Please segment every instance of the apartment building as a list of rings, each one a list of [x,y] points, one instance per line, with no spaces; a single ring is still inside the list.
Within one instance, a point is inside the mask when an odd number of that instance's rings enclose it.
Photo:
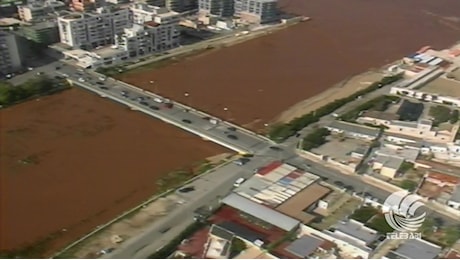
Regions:
[[[172,11],[179,12],[179,13],[188,11],[195,10],[198,8],[198,0],[165,0],[165,7]]]
[[[80,12],[85,12],[95,10],[98,8],[102,7],[105,5],[105,1],[103,0],[71,0],[70,2],[70,6],[72,10]]]
[[[235,0],[234,5],[235,16],[240,17],[241,20],[246,21],[250,23],[261,23],[259,24],[273,22],[279,20],[279,12],[277,4],[277,0]]]
[[[198,0],[198,6],[200,14],[207,15],[215,15],[221,17],[229,17],[233,16],[234,12],[234,0]]]
[[[46,17],[50,13],[57,11],[64,10],[66,7],[65,3],[58,1],[52,0],[54,1],[42,1],[32,2],[28,4],[18,6],[18,14],[21,20],[28,22],[40,19]]]
[[[0,75],[6,75],[15,71],[21,68],[21,59],[20,52],[18,47],[19,45],[16,36],[13,34],[8,32],[0,31]]]
[[[155,15],[159,14],[160,13],[169,11],[166,8],[157,6],[150,5],[143,3],[136,3],[132,5],[131,4],[130,9],[132,13],[133,23],[138,24],[143,24],[147,22],[153,21]]]
[[[114,44],[115,40],[115,35],[121,35],[124,31],[124,29],[132,26],[131,12],[127,9],[115,9],[99,8],[95,11],[90,13],[68,13],[58,18],[59,35],[62,43],[66,44],[73,47],[88,50],[101,46]]]

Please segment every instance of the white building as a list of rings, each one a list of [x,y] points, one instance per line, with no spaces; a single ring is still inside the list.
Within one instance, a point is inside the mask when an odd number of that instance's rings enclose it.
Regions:
[[[279,20],[279,11],[277,5],[277,0],[235,0],[234,6],[235,16],[239,17],[243,20],[252,23],[266,23],[273,22]]]
[[[417,122],[409,122],[393,120],[390,124],[386,125],[387,129],[386,128],[385,132],[403,135],[422,139],[429,142],[446,143],[453,142],[458,131],[459,125],[457,124],[453,126],[450,130],[441,130],[437,131],[432,128],[432,120],[420,120]]]
[[[417,90],[397,87],[392,87],[390,91],[390,94],[402,96],[405,96],[418,99],[422,101],[448,105],[455,107],[460,107],[460,99],[459,97],[451,96],[439,95],[434,93],[430,93]]]
[[[49,13],[65,9],[66,7],[65,3],[59,1],[54,0],[50,1],[43,1],[45,2],[39,1],[34,2],[24,5],[18,6],[18,14],[21,20],[27,22],[45,17]]]
[[[143,24],[147,22],[153,21],[155,15],[159,14],[162,10],[167,8],[149,5],[142,3],[136,3],[130,6],[130,7],[133,17],[133,22],[136,24]]]
[[[75,48],[79,48],[88,50],[96,48],[96,47],[109,45],[114,43],[114,36],[117,35],[122,34],[125,28],[130,27],[132,24],[130,11],[127,9],[112,10],[104,8],[98,8],[95,12],[87,13],[68,13],[58,18],[58,25],[61,42]]]
[[[198,0],[198,3],[199,13],[203,15],[215,15],[219,17],[229,17],[233,16],[234,12],[234,0]]]
[[[376,139],[379,135],[381,130],[374,128],[357,124],[349,123],[350,122],[341,121],[335,120],[337,121],[333,121],[330,125],[326,126],[327,129],[332,132],[338,134],[343,134],[350,137],[359,139],[363,139],[367,141],[371,141]]]
[[[21,62],[21,58],[17,40],[15,35],[11,33],[0,31],[0,74],[6,75],[15,71],[21,68],[22,63]]]

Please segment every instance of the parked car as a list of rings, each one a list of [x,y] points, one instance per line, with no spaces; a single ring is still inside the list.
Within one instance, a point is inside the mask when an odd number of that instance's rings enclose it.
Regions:
[[[246,179],[242,177],[238,178],[235,182],[233,186],[235,187],[239,187],[240,185],[246,181]]]
[[[152,109],[153,110],[159,110],[159,107],[153,105],[149,107]]]
[[[235,159],[234,163],[239,166],[243,166],[244,165],[250,161],[250,159],[246,158],[241,158],[236,160]]]
[[[188,186],[190,187],[185,187],[178,190],[179,192],[183,193],[187,193],[195,190],[196,189],[192,186]]]
[[[189,124],[193,123],[192,122],[191,120],[187,119],[182,119],[182,122]]]
[[[233,135],[229,134],[231,135],[227,135],[227,138],[234,140],[237,140],[239,138],[237,136]]]

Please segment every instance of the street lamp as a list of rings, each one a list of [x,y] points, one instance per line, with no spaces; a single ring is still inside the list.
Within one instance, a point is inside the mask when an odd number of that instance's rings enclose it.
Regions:
[[[150,84],[154,86],[154,90],[155,94],[159,94],[158,93],[157,85],[153,83],[155,83],[156,82],[152,80],[151,79]]]
[[[223,109],[226,113],[226,115],[225,115],[227,118],[227,120],[231,120],[229,118],[229,109],[226,107],[223,108]]]
[[[186,99],[186,106],[187,104],[190,108],[191,107],[190,96],[191,95],[187,92],[185,92],[184,95]]]

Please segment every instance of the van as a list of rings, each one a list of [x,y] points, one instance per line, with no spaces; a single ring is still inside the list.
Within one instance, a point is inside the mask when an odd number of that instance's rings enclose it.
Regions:
[[[234,187],[238,187],[243,183],[244,183],[246,179],[242,177],[241,177],[237,179],[234,184]]]

